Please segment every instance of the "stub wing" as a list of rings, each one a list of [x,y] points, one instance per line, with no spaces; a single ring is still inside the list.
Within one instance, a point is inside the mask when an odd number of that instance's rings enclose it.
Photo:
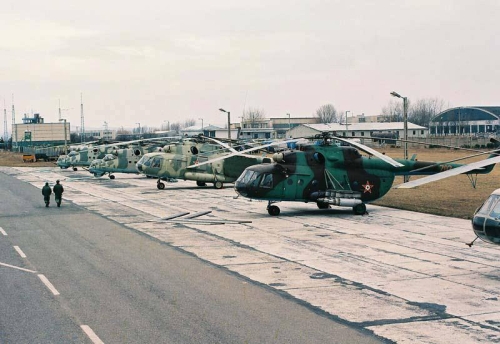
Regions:
[[[432,182],[447,178],[453,176],[466,173],[476,169],[480,170],[483,167],[498,163],[500,162],[500,155],[495,157],[483,160],[469,164],[455,168],[439,173],[425,177],[409,182],[397,185],[393,188],[400,189],[407,189],[412,188]]]

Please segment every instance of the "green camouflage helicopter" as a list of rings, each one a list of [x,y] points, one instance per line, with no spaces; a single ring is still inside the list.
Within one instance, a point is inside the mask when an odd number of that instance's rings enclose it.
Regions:
[[[148,176],[158,178],[157,183],[157,188],[161,190],[165,188],[165,184],[161,181],[169,181],[173,179],[191,180],[196,181],[198,186],[204,186],[208,183],[212,183],[216,189],[221,189],[224,183],[231,183],[235,181],[246,167],[265,162],[271,162],[271,158],[240,154],[232,157],[226,161],[212,164],[203,164],[203,162],[213,158],[229,155],[228,151],[236,153],[235,149],[215,139],[202,136],[195,137],[185,138],[178,142],[166,145],[161,152],[157,152],[145,154],[139,161],[136,166],[139,172]]]
[[[96,159],[92,161],[89,167],[89,172],[96,177],[101,177],[108,174],[110,179],[115,179],[115,175],[112,173],[131,173],[135,174],[139,173],[136,167],[137,162],[141,159],[143,155],[160,150],[161,148],[156,145],[147,145],[145,146],[139,146],[128,148],[119,149],[107,154],[101,159]]]
[[[315,202],[320,209],[328,209],[331,205],[347,207],[352,207],[354,214],[361,215],[366,213],[366,204],[379,199],[387,193],[392,186],[395,176],[402,175],[410,176],[415,175],[428,175],[459,167],[464,165],[453,163],[420,162],[416,160],[392,159],[364,145],[334,136],[330,133],[324,133],[316,143],[299,145],[297,149],[274,154],[272,163],[264,163],[248,167],[235,182],[235,189],[238,194],[247,198],[268,201],[267,209],[269,214],[273,216],[279,215],[281,209],[273,203],[284,201]],[[482,174],[490,172],[497,161],[497,157],[475,167],[466,173]],[[338,146],[334,141],[346,142],[351,146]],[[372,155],[368,157],[361,155],[358,149]],[[230,155],[220,159],[230,159]]]

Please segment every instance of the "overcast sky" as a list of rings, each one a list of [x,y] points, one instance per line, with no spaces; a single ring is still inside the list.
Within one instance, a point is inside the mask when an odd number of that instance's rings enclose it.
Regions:
[[[72,130],[80,124],[80,93],[83,97],[86,128],[102,128],[105,120],[110,127],[160,126],[167,121],[182,122],[186,119],[222,126],[227,122],[227,115],[217,110],[223,108],[231,112],[231,122],[239,122],[244,109],[255,108],[264,110],[266,117],[310,117],[322,105],[331,103],[340,111],[348,110],[355,115],[376,115],[391,99],[390,92],[395,91],[410,99],[435,98],[444,100],[450,107],[473,105],[499,105],[499,26],[500,1],[423,0],[333,1],[310,0],[292,1],[281,0],[249,1],[227,0],[142,1],[90,0],[76,2],[63,0],[24,1],[3,0],[0,16],[0,101],[5,100],[9,130],[11,125],[12,94],[16,110],[16,122],[20,122],[24,113],[40,113],[47,123],[58,121],[59,100],[65,118],[71,122]]]

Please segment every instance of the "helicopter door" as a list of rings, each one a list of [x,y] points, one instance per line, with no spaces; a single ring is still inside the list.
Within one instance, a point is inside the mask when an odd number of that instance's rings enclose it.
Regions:
[[[303,199],[304,184],[305,184],[302,176],[292,174],[287,177],[284,181],[284,187],[282,190],[284,199],[297,200]]]
[[[263,173],[260,179],[259,183],[258,192],[260,196],[264,196],[268,194],[270,192],[272,192],[273,198],[282,198],[283,196],[283,188],[278,185],[278,182],[276,176],[269,172],[270,173]]]

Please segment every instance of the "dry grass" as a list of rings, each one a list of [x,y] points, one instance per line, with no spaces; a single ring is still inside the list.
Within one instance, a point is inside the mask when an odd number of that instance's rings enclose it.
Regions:
[[[31,162],[23,162],[23,153],[15,153],[8,151],[0,151],[0,166],[19,167],[55,167],[55,161],[51,161],[47,162],[43,161]]]
[[[476,190],[472,187],[466,175],[459,175],[418,187],[414,189],[393,189],[386,195],[374,204],[426,213],[469,219],[471,218],[476,208],[480,206],[493,190],[500,188],[499,178],[500,168],[496,167],[490,174],[479,175]],[[443,162],[470,155],[470,152],[447,149],[441,149],[409,148],[409,156],[417,152],[417,159],[421,161],[439,161]],[[23,167],[54,167],[54,162],[46,162],[40,161],[33,163],[23,163],[22,154],[0,151],[0,166]],[[381,151],[394,158],[403,158],[403,148],[386,148]],[[459,163],[468,163],[482,159],[475,158],[462,161]],[[396,177],[394,185],[402,183],[402,177]]]
[[[499,179],[500,169],[497,165],[490,174],[478,175],[478,180],[475,190],[466,175],[460,175],[427,184],[414,189],[393,189],[386,195],[373,204],[433,214],[467,219],[471,219],[474,212],[490,194],[494,190],[500,187]],[[458,158],[467,156],[474,153],[459,150],[441,149],[422,149],[409,149],[409,157],[416,152],[419,161],[439,161],[443,162]],[[386,154],[395,158],[403,158],[403,148],[396,149],[385,149]],[[488,156],[483,156],[457,162],[459,163],[469,163],[483,159]],[[394,185],[402,183],[403,177],[396,177]]]

